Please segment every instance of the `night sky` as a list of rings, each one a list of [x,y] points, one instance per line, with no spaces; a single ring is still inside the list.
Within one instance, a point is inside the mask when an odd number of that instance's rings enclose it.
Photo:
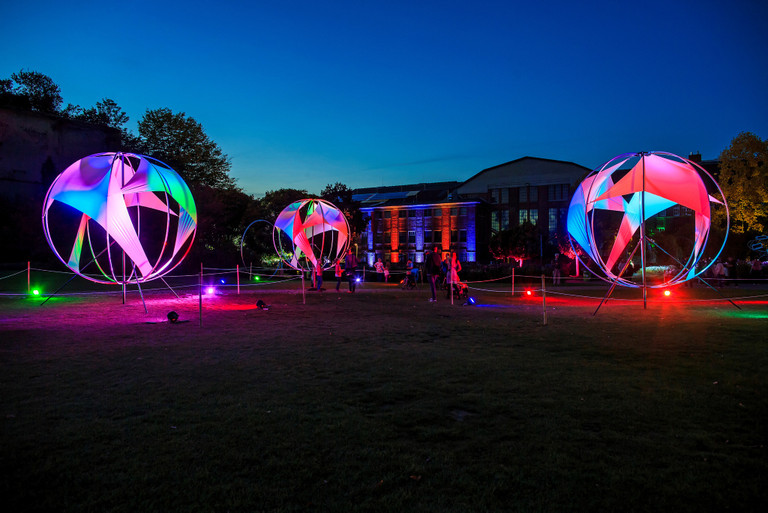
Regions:
[[[629,151],[658,150],[683,155],[699,151],[704,159],[714,159],[741,130],[768,138],[768,2],[755,0],[711,1],[615,2],[351,1],[155,2],[7,1],[0,2],[0,79],[23,68],[47,74],[60,86],[64,102],[89,107],[105,97],[115,100],[130,117],[129,128],[133,131],[146,109],[166,107],[193,117],[232,160],[232,173],[246,192],[258,195],[283,187],[304,188],[313,193],[336,181],[355,187],[466,179],[485,168],[526,156],[566,160],[593,168],[616,155]]]

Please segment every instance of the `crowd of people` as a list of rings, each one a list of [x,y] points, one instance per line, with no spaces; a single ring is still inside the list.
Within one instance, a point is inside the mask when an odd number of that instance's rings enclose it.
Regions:
[[[447,251],[443,257],[439,246],[434,246],[433,250],[425,256],[423,269],[416,266],[411,259],[407,260],[404,276],[401,282],[402,288],[414,288],[419,280],[420,276],[423,271],[430,286],[432,294],[429,300],[433,302],[437,300],[437,291],[443,289],[447,291],[446,295],[449,299],[452,293],[459,297],[467,296],[467,285],[461,282],[459,275],[462,267],[456,251]],[[334,276],[336,280],[335,292],[341,292],[342,281],[347,281],[349,293],[354,293],[358,282],[362,280],[364,264],[358,259],[350,248],[344,258],[337,261],[334,266]],[[377,282],[385,283],[389,281],[390,273],[389,267],[379,256],[373,266]],[[322,291],[323,275],[322,269],[317,269],[313,274],[313,289]]]
[[[442,252],[440,246],[435,245],[425,256],[424,265],[418,268],[410,258],[406,262],[405,269],[400,284],[403,289],[414,289],[422,274],[430,286],[430,302],[437,302],[438,291],[446,291],[446,297],[450,299],[452,294],[456,297],[465,298],[468,293],[468,286],[460,280],[462,265],[455,250]],[[703,278],[709,280],[716,286],[737,285],[744,280],[765,280],[765,272],[761,260],[756,258],[751,260],[743,261],[730,257],[717,260],[708,269]],[[357,283],[363,279],[365,264],[358,259],[350,248],[344,258],[336,262],[334,268],[334,276],[336,280],[336,292],[340,292],[342,281],[347,281],[349,293],[355,293]],[[372,266],[377,282],[388,283],[390,278],[390,268],[379,256]],[[555,258],[543,270],[552,277],[552,285],[560,285],[563,269],[559,259]],[[322,271],[318,271],[314,277],[317,290],[322,290]],[[566,269],[565,276],[569,276]]]

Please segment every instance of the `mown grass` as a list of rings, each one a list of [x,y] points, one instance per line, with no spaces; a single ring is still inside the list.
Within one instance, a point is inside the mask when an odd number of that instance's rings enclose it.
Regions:
[[[225,309],[227,301],[246,302],[243,298],[219,297],[220,309],[205,313],[205,326],[131,323],[139,306],[103,306],[84,298],[63,306],[78,311],[132,312],[124,317],[69,324],[35,319],[29,308],[4,302],[8,320],[0,328],[0,391],[3,409],[0,489],[4,503],[14,511],[613,511],[763,511],[768,504],[766,367],[765,317],[733,317],[729,306],[609,306],[594,318],[589,309],[557,304],[544,327],[539,309],[513,299],[498,299],[492,309],[427,304],[422,296],[384,287],[371,294],[370,287],[357,295],[313,294],[303,305],[300,296],[275,292],[270,312]],[[748,306],[748,313],[765,312],[764,304]]]

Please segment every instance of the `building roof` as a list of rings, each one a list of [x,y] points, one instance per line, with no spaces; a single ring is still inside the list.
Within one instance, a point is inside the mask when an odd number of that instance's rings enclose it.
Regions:
[[[593,170],[573,162],[526,156],[482,170],[464,182],[457,188],[456,192],[462,194],[485,193],[489,188],[498,187],[518,187],[528,185],[546,185],[555,183],[566,182],[572,185],[576,184]]]
[[[353,190],[353,200],[360,202],[361,208],[387,207],[430,204],[445,202],[449,201],[451,191],[461,183],[452,180],[445,182],[423,183],[403,185],[361,188]]]

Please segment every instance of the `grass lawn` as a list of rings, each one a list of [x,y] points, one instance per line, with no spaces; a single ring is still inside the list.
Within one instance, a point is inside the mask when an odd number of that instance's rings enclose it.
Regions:
[[[768,506],[768,300],[740,300],[741,311],[725,302],[651,301],[645,310],[641,303],[611,300],[592,316],[606,287],[586,291],[570,285],[547,297],[547,325],[543,325],[541,298],[477,291],[478,306],[451,305],[444,297],[432,305],[424,288],[405,292],[393,285],[365,284],[356,293],[308,292],[305,303],[295,285],[265,286],[203,299],[203,326],[198,321],[198,297],[147,293],[147,314],[135,293],[125,306],[116,295],[59,297],[39,307],[40,300],[0,298],[1,497],[8,511],[212,511],[225,512],[372,511],[459,512],[508,511],[765,511]],[[699,287],[682,292],[689,300],[715,297]],[[168,310],[176,310],[185,324],[162,323]],[[272,306],[266,311],[255,308],[258,298]],[[766,291],[727,290],[732,296]],[[616,291],[619,298],[637,293]]]

